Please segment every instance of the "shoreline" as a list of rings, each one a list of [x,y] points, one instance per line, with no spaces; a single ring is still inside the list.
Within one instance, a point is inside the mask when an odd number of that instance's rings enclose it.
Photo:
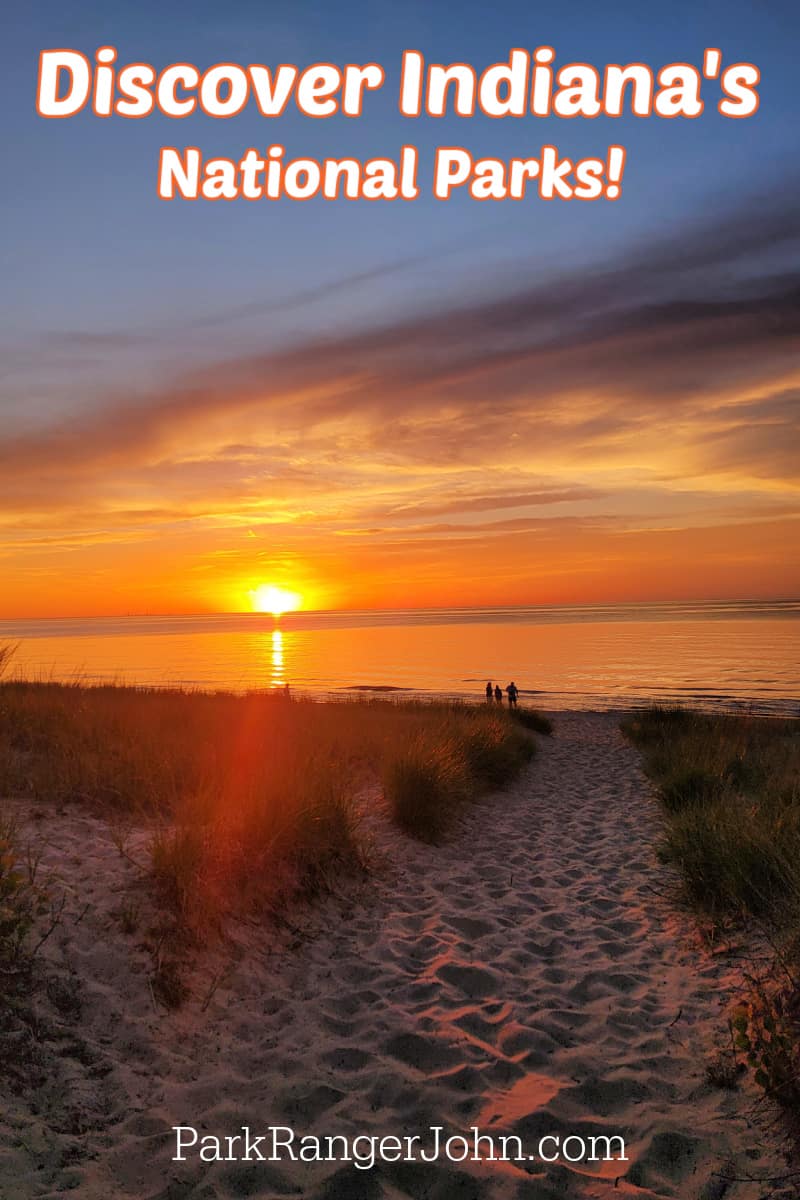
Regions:
[[[619,716],[655,706],[684,708],[703,712],[781,718],[800,717],[800,697],[778,697],[769,700],[758,697],[738,697],[730,694],[710,692],[670,695],[669,689],[625,696],[588,693],[552,692],[519,687],[520,708],[531,707],[546,714],[605,713]],[[12,668],[0,680],[0,684],[37,684],[92,689],[115,688],[143,693],[176,693],[207,696],[237,696],[259,695],[281,698],[287,685],[282,683],[258,687],[234,684],[220,685],[189,680],[129,681],[122,676],[104,677],[81,673],[77,676],[39,678],[15,674]],[[294,699],[321,703],[366,702],[448,704],[487,705],[481,689],[459,690],[433,690],[386,683],[307,687],[290,685],[289,694]],[[505,694],[500,708],[508,710]]]

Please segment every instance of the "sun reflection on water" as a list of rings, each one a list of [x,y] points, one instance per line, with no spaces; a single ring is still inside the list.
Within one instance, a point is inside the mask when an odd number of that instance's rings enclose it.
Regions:
[[[271,635],[271,654],[270,658],[271,666],[271,687],[283,687],[286,683],[284,665],[284,635],[280,629],[274,629]]]

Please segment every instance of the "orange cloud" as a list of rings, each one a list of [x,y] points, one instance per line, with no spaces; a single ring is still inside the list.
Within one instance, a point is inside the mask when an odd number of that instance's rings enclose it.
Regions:
[[[247,592],[264,580],[305,593],[315,606],[494,604],[798,593],[800,576],[793,560],[799,511],[795,442],[800,392],[795,362],[800,326],[800,301],[795,285],[760,265],[760,254],[796,249],[797,218],[787,207],[763,205],[662,246],[649,247],[605,268],[373,328],[266,354],[251,354],[169,380],[147,397],[111,395],[89,412],[60,413],[42,427],[0,435],[0,615],[191,610],[248,607]]]

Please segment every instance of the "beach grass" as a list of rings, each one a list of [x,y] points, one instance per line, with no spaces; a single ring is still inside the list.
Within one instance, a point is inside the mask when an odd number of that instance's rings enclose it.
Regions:
[[[655,781],[668,816],[664,849],[669,858],[681,868],[690,900],[709,915],[752,915],[780,927],[796,915],[800,898],[800,722],[743,715],[713,715],[680,709],[654,708],[628,718],[623,729],[643,751],[648,772]]]
[[[384,772],[384,785],[394,819],[404,831],[425,840],[435,841],[445,833],[464,803],[482,792],[504,786],[518,774],[534,754],[535,744],[505,713],[476,706],[442,708],[429,728],[419,730],[388,758]]]
[[[322,702],[265,692],[241,694],[7,681],[0,685],[0,795],[84,806],[115,825],[149,830],[149,878],[159,905],[184,931],[203,939],[233,914],[280,910],[297,898],[313,896],[340,875],[367,869],[367,848],[357,825],[357,799],[367,788],[383,788],[394,820],[406,833],[425,838],[441,837],[467,799],[508,782],[533,754],[534,742],[507,713],[474,705],[373,700]]]
[[[526,708],[515,708],[510,710],[511,717],[525,728],[548,737],[553,733],[553,723],[551,719],[534,709]]]
[[[751,988],[733,1019],[737,1047],[753,1067],[761,1086],[792,1109],[800,1103],[800,720],[694,712],[680,708],[656,707],[630,716],[623,723],[623,731],[642,750],[647,771],[657,785],[665,813],[664,856],[679,869],[689,903],[713,922],[754,923],[775,953],[766,971],[750,971]]]

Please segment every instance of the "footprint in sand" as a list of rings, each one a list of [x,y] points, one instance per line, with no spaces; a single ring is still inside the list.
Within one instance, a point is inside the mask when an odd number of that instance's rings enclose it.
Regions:
[[[435,848],[399,838],[379,812],[372,822],[385,870],[368,905],[333,899],[318,908],[318,935],[288,954],[264,952],[260,930],[245,948],[234,976],[205,1011],[155,1016],[143,971],[104,952],[125,866],[107,833],[92,825],[91,840],[101,848],[93,868],[97,907],[107,891],[109,910],[81,916],[86,821],[54,813],[41,867],[58,869],[70,890],[64,917],[75,953],[92,963],[81,1023],[86,1062],[50,1053],[51,1078],[45,1095],[52,1145],[41,1140],[41,1116],[4,1128],[0,1191],[16,1200],[71,1193],[87,1200],[195,1197],[199,1200],[295,1195],[321,1200],[599,1200],[619,1195],[647,1200],[719,1200],[720,1173],[755,1178],[781,1174],[785,1167],[755,1123],[751,1094],[709,1088],[704,1067],[720,1025],[720,1006],[733,996],[738,982],[731,960],[702,956],[688,922],[664,897],[665,874],[654,858],[659,814],[635,751],[622,740],[614,714],[564,714],[518,786],[464,814],[458,835]],[[424,1135],[429,1124],[457,1134],[472,1125],[519,1135],[527,1148],[544,1136],[623,1134],[630,1152],[627,1164],[383,1163],[366,1172],[349,1163],[170,1164],[166,1131],[189,1120],[208,1133],[291,1123],[299,1134]],[[91,1062],[101,1060],[115,1104],[105,1115],[91,1111]],[[758,1200],[764,1190],[759,1183],[736,1182],[724,1200]],[[42,949],[57,969],[60,950],[54,938]]]

